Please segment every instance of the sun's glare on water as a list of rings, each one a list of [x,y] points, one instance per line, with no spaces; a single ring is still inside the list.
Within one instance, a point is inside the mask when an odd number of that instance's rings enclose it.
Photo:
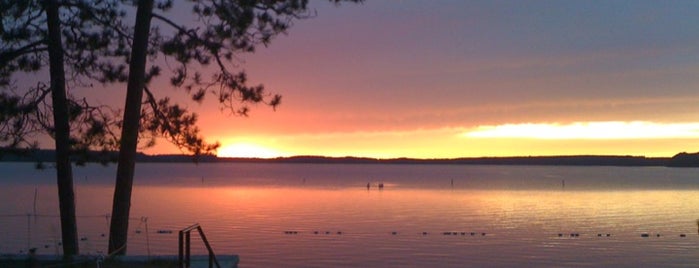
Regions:
[[[474,138],[519,138],[542,139],[593,139],[606,140],[629,139],[661,139],[684,138],[699,138],[699,123],[660,123],[641,121],[633,121],[629,122],[617,121],[608,121],[606,122],[576,122],[568,124],[548,123],[533,123],[507,124],[491,126],[480,126],[473,130],[463,133],[463,137]]]

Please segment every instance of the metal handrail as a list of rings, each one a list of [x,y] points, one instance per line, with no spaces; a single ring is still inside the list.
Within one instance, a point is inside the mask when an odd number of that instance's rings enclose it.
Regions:
[[[179,231],[179,268],[187,268],[191,267],[190,242],[191,241],[190,237],[191,237],[190,233],[195,229],[197,230],[207,249],[209,256],[209,268],[213,268],[214,263],[218,268],[221,267],[217,260],[215,255],[201,227],[198,223],[192,225]]]

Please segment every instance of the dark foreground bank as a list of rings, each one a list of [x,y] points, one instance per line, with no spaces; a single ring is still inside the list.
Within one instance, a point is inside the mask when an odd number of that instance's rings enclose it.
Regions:
[[[49,255],[41,255],[37,256],[23,255],[0,255],[0,267],[7,268],[63,267],[84,268],[102,267],[103,268],[174,268],[179,267],[178,256],[159,256],[155,257],[139,256],[127,256],[116,259],[109,260],[105,260],[98,256],[81,256],[77,257],[72,261],[62,261],[61,256]],[[217,257],[220,265],[227,268],[236,267],[240,258],[236,255],[222,255]],[[208,267],[208,256],[192,256],[191,267]]]

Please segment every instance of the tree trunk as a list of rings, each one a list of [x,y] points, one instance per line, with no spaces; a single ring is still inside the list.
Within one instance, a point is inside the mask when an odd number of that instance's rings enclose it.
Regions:
[[[138,4],[132,48],[124,115],[118,161],[116,182],[113,203],[108,254],[125,255],[126,250],[132,187],[135,167],[135,162],[141,113],[141,106],[145,81],[148,41],[153,5],[153,0],[140,0]]]
[[[77,228],[75,210],[75,197],[73,185],[72,169],[70,159],[70,131],[68,109],[68,105],[66,97],[65,74],[58,5],[55,0],[48,0],[44,2],[47,16],[48,36],[48,46],[51,88],[54,122],[55,150],[57,178],[63,247],[64,257],[69,258],[78,254]]]

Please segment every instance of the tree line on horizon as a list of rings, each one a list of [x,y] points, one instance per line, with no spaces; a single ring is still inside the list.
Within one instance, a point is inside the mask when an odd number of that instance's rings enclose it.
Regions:
[[[275,36],[286,32],[295,20],[314,17],[307,0],[282,0],[276,1],[252,0],[188,1],[176,4],[189,8],[193,24],[183,23],[167,12],[175,8],[174,0],[30,0],[24,1],[0,0],[0,147],[6,152],[39,147],[37,139],[43,135],[53,138],[55,146],[55,163],[64,257],[69,259],[79,253],[71,161],[76,157],[85,157],[92,151],[118,151],[116,180],[109,235],[109,256],[126,254],[130,199],[138,146],[153,146],[157,138],[163,138],[192,155],[209,155],[218,148],[218,143],[206,143],[197,126],[197,115],[176,103],[166,94],[149,87],[151,81],[165,75],[173,88],[180,88],[195,102],[200,103],[211,98],[223,109],[245,117],[249,111],[248,104],[261,103],[274,107],[281,103],[281,95],[268,93],[263,85],[249,85],[247,74],[236,65],[237,55],[254,52],[256,47],[268,45]],[[99,89],[93,85],[124,84],[127,92],[123,109],[96,104],[84,97],[71,94],[77,88]],[[358,2],[362,0],[328,0],[333,3]],[[31,76],[31,81],[17,81]]]
[[[323,164],[435,164],[490,165],[540,165],[563,166],[656,166],[679,167],[699,167],[699,153],[689,153],[683,152],[670,157],[654,157],[619,155],[571,155],[549,156],[518,156],[484,157],[432,158],[428,159],[403,157],[382,159],[366,157],[335,157],[304,155],[270,158],[219,157],[213,154],[199,155],[178,154],[150,155],[138,152],[134,161],[145,163],[258,163],[284,163]],[[47,150],[29,149],[18,151],[12,154],[0,155],[0,162],[34,162],[41,166],[46,162],[54,162],[55,150]],[[118,160],[118,151],[90,151],[85,155],[73,155],[71,161],[78,165],[83,165],[89,162],[107,165]]]

